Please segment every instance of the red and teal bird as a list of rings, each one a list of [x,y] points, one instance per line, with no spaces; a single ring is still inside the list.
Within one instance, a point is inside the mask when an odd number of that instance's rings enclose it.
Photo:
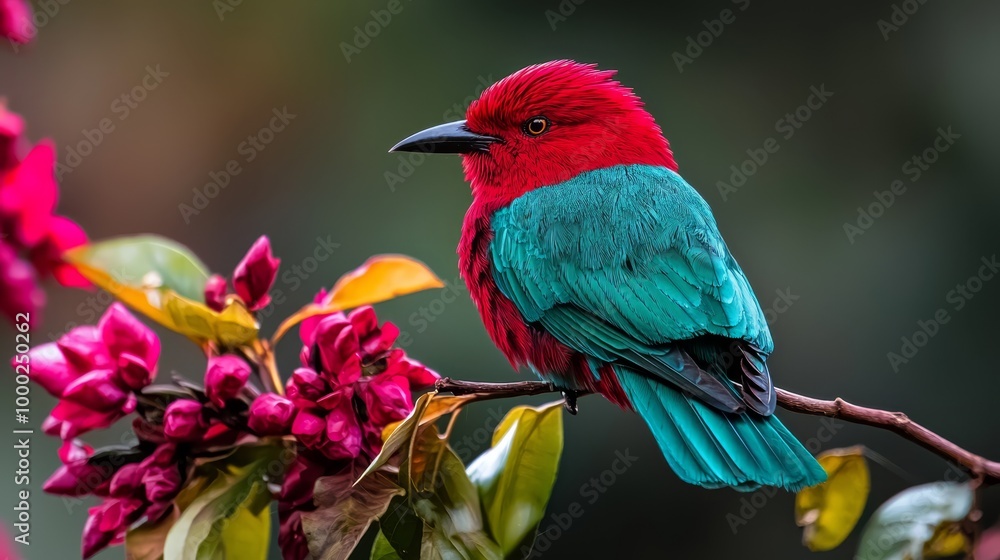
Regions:
[[[391,150],[460,154],[474,200],[465,217],[459,249],[461,272],[491,338],[515,368],[525,366],[566,392],[598,392],[617,405],[637,412],[648,424],[670,466],[684,481],[710,488],[727,487],[750,491],[766,484],[793,490],[825,481],[825,471],[774,415],[777,396],[765,362],[774,347],[765,317],[743,271],[728,250],[706,201],[681,177],[666,138],[634,92],[613,79],[614,72],[570,61],[556,61],[524,68],[489,87],[467,110],[466,120],[436,126],[406,138]]]

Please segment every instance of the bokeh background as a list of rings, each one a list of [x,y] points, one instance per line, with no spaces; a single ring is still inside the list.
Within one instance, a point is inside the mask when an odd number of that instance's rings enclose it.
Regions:
[[[0,47],[0,94],[27,120],[31,139],[52,138],[63,161],[105,117],[115,124],[62,178],[60,211],[79,221],[95,239],[142,231],[166,235],[194,248],[212,268],[227,275],[258,235],[268,234],[285,268],[275,287],[283,294],[264,331],[374,252],[401,252],[421,258],[449,282],[458,297],[430,291],[378,306],[412,338],[407,350],[445,375],[492,382],[516,377],[487,336],[457,274],[455,248],[469,195],[456,157],[418,158],[410,169],[386,148],[417,129],[457,118],[485,86],[528,64],[559,58],[596,62],[636,89],[671,140],[682,173],[712,205],[729,246],[747,272],[765,309],[774,310],[772,371],[780,387],[903,411],[971,450],[999,459],[997,347],[1000,279],[989,281],[960,310],[949,292],[970,280],[999,249],[1000,37],[1000,4],[993,2],[806,2],[757,0],[637,3],[558,0],[504,3],[406,0],[387,24],[370,23],[387,2],[118,2],[49,2],[34,45],[16,50]],[[801,546],[790,494],[748,495],[685,486],[671,473],[641,421],[594,397],[566,422],[566,448],[549,512],[562,515],[577,501],[585,515],[538,541],[541,557],[805,558],[811,554]],[[873,489],[866,518],[879,503],[910,484],[956,476],[944,462],[914,445],[882,431],[784,413],[789,428],[817,450],[862,443],[891,461],[892,469],[872,465]],[[75,558],[88,504],[42,495],[40,485],[57,464],[57,441],[38,435],[33,441],[31,559]],[[77,323],[92,322],[108,302],[101,294],[51,288],[47,321],[32,334],[36,342],[51,340]],[[476,405],[460,420],[457,445],[467,458],[483,449],[488,431],[513,402]],[[950,318],[908,362],[894,369],[887,358],[942,307]],[[203,361],[187,342],[167,335],[160,369],[201,376]],[[725,199],[717,186],[772,136],[781,148]],[[251,162],[239,146],[284,108],[295,117]],[[850,239],[844,230],[898,178],[907,188],[860,234]],[[196,213],[185,216],[182,207],[234,158],[243,169]],[[808,101],[811,86],[834,93],[788,137],[776,122]],[[961,136],[917,177],[907,162],[932,147],[940,126]],[[166,74],[125,114],[121,97],[141,85],[150,67]],[[2,475],[0,517],[10,526],[14,496],[11,473]],[[36,387],[32,416],[36,427],[53,403]],[[998,521],[998,496],[986,493],[984,525]],[[638,458],[608,485],[618,452]],[[10,437],[3,429],[3,469],[15,470]],[[850,558],[858,534],[823,558]],[[288,340],[280,360],[287,370],[296,362],[297,345]],[[710,41],[704,32],[728,9],[733,14]],[[94,443],[116,442],[128,433],[113,427]],[[2,377],[0,394],[13,396],[12,378]],[[603,492],[583,486],[604,474]],[[110,549],[99,558],[120,558],[122,549]]]

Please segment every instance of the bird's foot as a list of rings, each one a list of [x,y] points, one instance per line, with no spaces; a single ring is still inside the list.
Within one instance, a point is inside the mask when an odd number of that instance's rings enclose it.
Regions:
[[[570,414],[575,415],[578,413],[577,397],[582,393],[579,391],[567,390],[563,390],[562,394],[564,398],[564,407]]]

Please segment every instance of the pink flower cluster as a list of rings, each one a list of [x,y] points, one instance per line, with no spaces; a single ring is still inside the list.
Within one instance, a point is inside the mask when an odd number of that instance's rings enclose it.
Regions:
[[[251,247],[245,256],[235,268],[233,276],[233,284],[236,294],[246,305],[249,310],[257,311],[267,306],[272,301],[268,293],[275,280],[280,262],[272,253],[269,238],[262,235]],[[222,311],[225,306],[228,286],[225,278],[217,274],[211,276],[205,284],[205,304],[216,311]]]
[[[380,327],[372,307],[362,307],[348,314],[337,313],[305,320],[299,329],[304,347],[300,354],[302,367],[295,370],[287,384],[286,397],[266,393],[255,400],[249,411],[248,426],[255,434],[294,435],[303,448],[286,473],[279,504],[281,523],[279,538],[286,559],[306,558],[307,550],[301,527],[301,513],[313,509],[313,488],[318,477],[336,474],[357,464],[368,465],[381,449],[383,431],[390,424],[406,417],[413,408],[412,391],[431,386],[438,378],[437,374],[407,357],[402,349],[392,347],[399,333],[397,326],[387,322]]]
[[[413,409],[412,391],[432,386],[439,376],[394,346],[400,330],[391,323],[380,324],[372,307],[311,317],[300,323],[300,366],[286,383],[286,396],[261,392],[251,381],[261,367],[245,349],[219,355],[213,345],[204,376],[204,386],[179,381],[173,385],[153,385],[161,349],[157,335],[119,303],[113,303],[95,326],[78,326],[57,340],[29,350],[30,377],[60,401],[42,425],[44,432],[64,440],[59,456],[63,464],[43,485],[48,493],[70,496],[94,495],[103,501],[89,510],[82,546],[84,559],[123,540],[129,528],[143,519],[154,523],[175,509],[174,500],[194,472],[192,458],[271,435],[297,441],[297,455],[285,474],[279,497],[280,541],[285,558],[299,560],[309,555],[301,523],[302,514],[316,509],[312,496],[318,479],[333,476],[349,485],[358,472],[369,464],[382,448],[382,434],[389,425],[405,418]],[[272,254],[268,237],[260,237],[236,268],[231,281],[236,294],[227,294],[228,282],[220,276],[212,276],[205,289],[206,304],[219,311],[236,297],[254,312],[266,307],[279,262]],[[138,442],[129,448],[95,450],[76,438],[92,430],[105,428],[131,413]],[[315,301],[323,302],[328,294],[321,292]]]
[[[65,440],[59,454],[63,464],[43,486],[48,493],[71,496],[96,495],[104,501],[92,509],[83,535],[83,555],[89,557],[110,544],[120,544],[128,527],[142,517],[155,521],[171,510],[173,501],[188,476],[181,468],[192,449],[234,444],[241,433],[221,420],[229,408],[244,415],[251,398],[245,390],[253,369],[244,359],[233,355],[210,356],[206,370],[204,391],[188,390],[188,398],[173,396],[159,409],[147,402],[150,397],[143,392],[154,380],[161,346],[158,337],[119,303],[113,303],[96,326],[78,326],[55,342],[41,345],[29,351],[32,379],[60,400],[43,424],[44,432]],[[132,412],[140,413],[132,423],[140,443],[126,453],[119,451],[102,458],[75,437],[95,429],[104,428]]]
[[[63,285],[79,287],[89,286],[88,282],[71,267],[62,262],[61,255],[68,249],[86,243],[87,237],[81,227],[67,218],[53,214],[58,198],[58,189],[55,178],[55,151],[51,144],[44,141],[33,147],[22,160],[20,154],[24,124],[19,116],[6,110],[0,101],[0,312],[12,318],[19,313],[29,313],[33,324],[38,322],[38,316],[45,301],[45,295],[39,284],[39,279],[51,274]]]
[[[112,455],[105,458],[95,456],[93,449],[77,440],[66,440],[60,450],[59,455],[63,465],[44,483],[44,491],[58,495],[71,496],[93,495],[103,498],[102,503],[91,508],[82,534],[82,556],[89,558],[105,547],[123,543],[127,528],[143,517],[155,522],[173,510],[173,501],[182,488],[185,477],[179,466],[176,444],[163,443],[146,455],[136,453]]]
[[[137,405],[136,392],[153,382],[160,351],[160,342],[154,332],[138,320],[119,303],[113,303],[96,325],[76,327],[55,342],[37,346],[30,351],[31,377],[48,392],[60,400],[42,426],[45,433],[57,436],[65,440],[95,429],[106,427],[135,410]]]

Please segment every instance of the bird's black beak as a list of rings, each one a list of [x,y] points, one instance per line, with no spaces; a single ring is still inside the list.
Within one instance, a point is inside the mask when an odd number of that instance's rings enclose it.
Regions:
[[[468,129],[465,120],[461,120],[432,127],[412,135],[398,143],[388,151],[393,152],[413,152],[434,153],[465,154],[479,152],[488,152],[490,145],[501,141],[499,138],[475,133]]]

